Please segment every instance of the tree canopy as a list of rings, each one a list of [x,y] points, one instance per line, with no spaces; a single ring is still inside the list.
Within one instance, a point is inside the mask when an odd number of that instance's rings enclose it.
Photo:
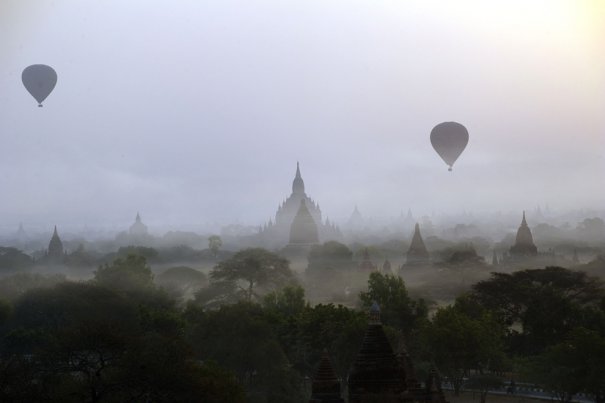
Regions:
[[[290,269],[288,260],[276,254],[261,248],[253,248],[240,251],[230,258],[217,264],[210,274],[211,279],[215,281],[226,281],[232,283],[246,301],[260,300],[260,296],[259,291],[267,291],[287,284],[293,282],[295,278],[293,273]]]

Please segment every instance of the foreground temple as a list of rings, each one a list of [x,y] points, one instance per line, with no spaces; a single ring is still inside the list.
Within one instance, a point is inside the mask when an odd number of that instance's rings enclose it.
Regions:
[[[411,360],[405,351],[395,354],[384,332],[380,318],[380,308],[375,302],[370,311],[369,323],[359,352],[349,373],[348,380],[348,403],[410,403],[414,402],[431,403],[447,403],[442,391],[440,378],[436,369],[432,368],[423,386],[417,381]],[[340,390],[340,382],[336,376],[326,352],[324,351],[318,370],[313,379],[312,395],[309,403],[339,403],[343,402]]]
[[[327,350],[324,350],[321,359],[319,366],[312,380],[312,394],[309,403],[344,403],[344,400],[341,396],[341,384],[331,363]]]

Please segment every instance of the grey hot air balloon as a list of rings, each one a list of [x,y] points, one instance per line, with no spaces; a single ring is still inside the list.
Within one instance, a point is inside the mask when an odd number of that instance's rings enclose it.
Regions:
[[[39,107],[42,107],[42,103],[54,89],[57,81],[57,75],[54,69],[46,65],[40,64],[34,64],[36,65],[31,65],[24,69],[22,75],[22,82],[29,93],[36,99]]]
[[[452,167],[454,163],[466,147],[469,139],[469,135],[467,129],[462,125],[456,122],[443,122],[434,127],[431,132],[430,137],[431,143],[434,149],[449,167],[448,171],[452,171]]]

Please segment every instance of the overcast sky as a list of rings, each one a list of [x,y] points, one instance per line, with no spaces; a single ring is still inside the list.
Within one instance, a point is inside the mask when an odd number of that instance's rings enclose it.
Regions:
[[[290,192],[296,164],[299,160],[308,195],[318,201],[325,216],[344,220],[356,204],[365,216],[389,216],[411,207],[418,215],[433,211],[532,209],[546,203],[558,209],[605,206],[605,5],[597,0],[410,1],[296,0],[137,1],[111,0],[0,0],[0,224],[13,229],[20,221],[28,225],[101,226],[130,222],[139,210],[147,224],[184,227],[213,222],[259,224],[274,215],[277,206]],[[467,127],[471,140],[451,172],[430,146],[430,129],[442,121],[458,121]],[[24,67],[40,63],[52,66],[58,72],[58,86],[39,109],[20,81]]]

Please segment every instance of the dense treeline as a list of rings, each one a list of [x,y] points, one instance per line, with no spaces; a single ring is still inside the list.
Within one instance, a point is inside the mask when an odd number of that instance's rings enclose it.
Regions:
[[[493,273],[489,279],[477,283],[451,305],[437,307],[427,301],[410,296],[403,280],[399,276],[371,273],[365,290],[358,294],[355,308],[327,303],[312,305],[307,301],[300,279],[292,273],[286,260],[263,249],[247,249],[217,264],[208,277],[187,268],[176,268],[163,276],[165,287],[158,286],[144,256],[127,254],[99,267],[89,282],[68,282],[65,277],[21,274],[1,279],[0,326],[0,401],[23,402],[239,402],[304,402],[309,396],[310,381],[324,348],[328,350],[343,383],[354,360],[367,325],[367,308],[375,301],[379,304],[386,332],[396,352],[409,354],[414,362],[418,379],[423,379],[432,363],[453,383],[457,393],[466,386],[482,390],[507,380],[535,382],[552,391],[564,401],[579,392],[591,393],[601,403],[605,393],[605,290],[602,282],[583,273],[556,267],[507,273]],[[171,279],[202,285],[186,303],[183,294],[192,292],[185,285],[175,286]],[[322,256],[311,258],[311,272],[321,271]],[[351,255],[333,248],[340,261],[348,261]]]

